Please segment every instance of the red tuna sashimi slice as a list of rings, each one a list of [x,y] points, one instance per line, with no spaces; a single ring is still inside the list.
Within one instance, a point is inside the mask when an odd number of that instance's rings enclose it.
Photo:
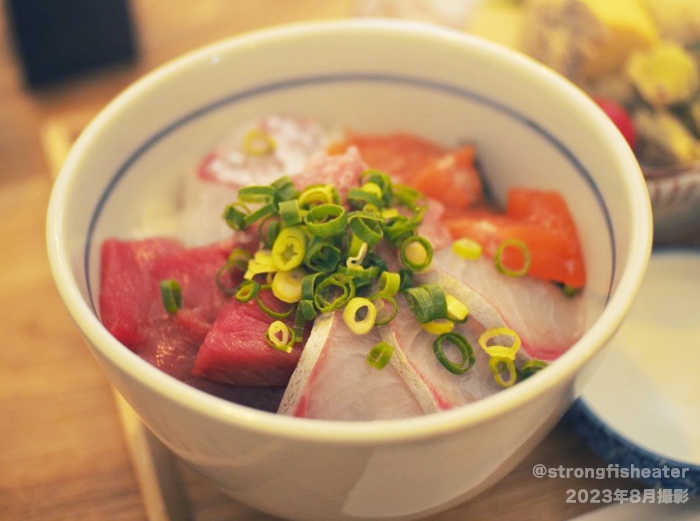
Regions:
[[[502,317],[509,327],[518,333],[522,341],[522,349],[530,357],[548,361],[554,360],[573,345],[583,334],[586,319],[585,302],[580,296],[574,297],[567,296],[555,284],[532,277],[513,277],[502,274],[496,268],[493,260],[483,257],[477,260],[466,260],[455,254],[451,248],[446,248],[435,253],[433,262],[434,272],[430,276],[434,277],[440,273],[447,274],[486,298]]]
[[[439,361],[434,353],[433,344],[438,335],[428,333],[416,319],[403,298],[399,298],[399,311],[383,335],[384,339],[396,347],[401,352],[416,374],[430,391],[434,400],[442,410],[473,402],[497,392],[501,389],[496,383],[489,367],[489,357],[478,345],[477,339],[485,330],[495,327],[505,327],[505,323],[481,297],[456,283],[443,279],[446,284],[446,291],[465,303],[470,309],[470,319],[464,324],[457,325],[454,331],[463,335],[472,345],[477,362],[464,374],[458,375],[447,370]],[[448,346],[447,356],[454,356]]]
[[[138,354],[153,361],[167,372],[181,374],[179,370],[171,371],[166,361],[172,358],[181,358],[181,351],[192,350],[175,348],[182,340],[199,345],[220,310],[228,300],[218,287],[216,280],[217,272],[226,261],[232,248],[232,243],[217,243],[207,247],[187,249],[179,242],[171,239],[162,238],[131,241],[109,239],[103,243],[100,302],[100,313],[104,326],[122,343]],[[176,279],[182,288],[183,308],[173,316],[167,312],[162,302],[160,282],[167,279]],[[235,284],[232,278],[224,283]]]
[[[300,417],[333,420],[349,420],[362,421],[410,417],[439,410],[428,390],[399,353],[395,353],[389,364],[379,371],[366,362],[368,353],[381,339],[378,328],[365,335],[356,335],[347,328],[339,311],[317,317],[296,370],[292,376],[279,409],[279,413]]]
[[[290,353],[285,352],[271,347],[266,340],[266,333],[270,325],[275,319],[266,314],[254,300],[244,304],[233,298],[220,312],[197,354],[192,371],[193,375],[228,384],[256,386],[283,386],[287,384],[296,366],[302,351],[302,343],[298,343]],[[266,291],[261,296],[269,307],[281,311],[286,306]]]

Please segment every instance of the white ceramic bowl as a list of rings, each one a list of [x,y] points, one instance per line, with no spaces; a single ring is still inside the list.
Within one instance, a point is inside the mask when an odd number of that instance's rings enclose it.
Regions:
[[[509,472],[551,429],[575,398],[576,382],[586,378],[603,348],[624,318],[640,285],[651,250],[652,222],[648,193],[637,162],[608,118],[573,85],[524,56],[456,31],[402,22],[355,20],[282,27],[238,37],[194,52],[151,73],[114,100],[81,134],[56,182],[48,213],[48,251],[59,292],[111,382],[166,445],[233,497],[268,513],[295,519],[415,519],[443,510],[476,495]],[[315,421],[279,416],[239,406],[202,393],[158,371],[116,341],[98,321],[99,245],[106,237],[132,235],[150,202],[175,197],[180,176],[237,122],[277,111],[314,116],[329,125],[369,131],[413,130],[451,146],[464,139],[476,140],[491,189],[502,200],[508,187],[517,185],[558,190],[566,197],[579,229],[588,272],[588,329],[582,339],[548,369],[513,388],[466,407],[425,417],[369,423]]]

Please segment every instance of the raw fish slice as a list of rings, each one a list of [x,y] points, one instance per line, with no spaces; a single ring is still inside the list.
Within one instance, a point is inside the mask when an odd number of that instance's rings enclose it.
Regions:
[[[355,147],[350,147],[345,153],[337,155],[317,154],[311,158],[303,172],[293,178],[296,187],[301,190],[316,184],[331,184],[337,188],[342,198],[345,199],[350,188],[359,187],[360,176],[368,168]]]
[[[266,340],[266,333],[271,323],[276,320],[263,311],[255,300],[245,303],[233,298],[219,313],[197,353],[192,370],[192,375],[227,384],[250,386],[286,386],[296,366],[302,351],[302,344],[297,344],[289,354],[271,347]],[[284,311],[287,305],[278,300],[269,292],[263,292],[260,297],[267,306],[279,312]]]
[[[427,332],[415,318],[403,298],[399,299],[399,311],[384,333],[384,340],[398,347],[415,372],[430,390],[441,409],[448,409],[469,403],[495,393],[501,389],[496,383],[489,367],[489,357],[479,346],[477,340],[486,329],[506,326],[496,312],[479,296],[462,285],[454,281],[445,287],[446,292],[463,301],[470,309],[470,318],[466,323],[458,325],[454,331],[462,334],[472,345],[477,362],[466,373],[459,375],[450,372],[438,361],[433,349],[433,343],[438,336]],[[445,354],[456,359],[457,352],[451,353],[448,348]]]
[[[374,369],[366,360],[369,351],[381,340],[378,328],[365,335],[356,335],[349,330],[343,321],[341,311],[317,317],[298,365],[290,381],[280,407],[279,413],[300,417],[333,420],[373,420],[410,417],[439,410],[432,398],[431,394],[400,354],[395,352],[389,364],[381,370]]]
[[[467,286],[486,298],[508,325],[520,335],[523,345],[522,350],[530,357],[548,361],[554,360],[574,344],[581,336],[584,330],[586,317],[584,302],[581,297],[568,297],[555,284],[531,277],[514,277],[503,275],[496,269],[493,260],[483,257],[478,260],[466,260],[455,254],[450,247],[435,252],[433,263],[433,272],[426,276],[434,279],[444,275],[448,275]]]
[[[273,115],[239,127],[193,169],[186,178],[182,193],[182,207],[181,231],[183,240],[189,245],[201,245],[229,236],[231,232],[221,217],[224,208],[236,199],[239,188],[252,184],[267,185],[284,175],[295,176],[302,172],[312,156],[325,150],[328,143],[325,130],[315,120],[282,115]],[[243,145],[245,137],[253,128],[259,130],[270,136],[275,142],[274,153],[258,156],[246,154]]]

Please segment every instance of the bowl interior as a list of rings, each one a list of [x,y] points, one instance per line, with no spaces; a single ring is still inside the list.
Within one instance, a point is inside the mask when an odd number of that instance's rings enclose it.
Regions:
[[[350,22],[289,27],[249,35],[200,50],[156,71],[126,91],[98,116],[77,142],[57,182],[49,215],[49,247],[62,294],[83,329],[97,346],[108,343],[98,321],[99,262],[100,244],[108,237],[132,238],[157,229],[153,207],[177,207],[182,176],[238,124],[271,113],[299,114],[316,118],[329,127],[375,132],[410,131],[452,146],[467,141],[476,143],[490,193],[502,203],[510,186],[557,190],[565,196],[578,226],[588,271],[587,299],[589,334],[559,361],[560,374],[522,385],[530,391],[514,389],[502,393],[537,393],[563,376],[577,372],[619,324],[641,278],[650,246],[650,211],[642,177],[634,159],[610,122],[584,95],[566,81],[528,59],[472,37],[424,25],[373,21]],[[113,348],[108,357],[123,357]],[[494,404],[507,402],[497,394]]]

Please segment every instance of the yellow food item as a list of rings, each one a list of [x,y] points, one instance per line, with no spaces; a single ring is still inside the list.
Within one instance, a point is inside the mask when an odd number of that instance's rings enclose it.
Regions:
[[[641,109],[634,114],[634,121],[646,163],[653,166],[661,166],[671,164],[682,164],[700,159],[700,143],[676,117],[666,110],[660,109],[653,111],[646,109]]]
[[[527,14],[523,27],[522,50],[573,79],[580,80],[596,77],[620,69],[632,51],[649,47],[658,43],[660,37],[655,23],[650,14],[642,5],[640,0],[530,0],[524,5]]]
[[[492,0],[481,3],[475,7],[467,22],[465,29],[470,33],[507,46],[519,50],[524,16],[524,12],[520,4],[511,0]]]
[[[667,40],[672,41],[684,46],[689,46],[700,43],[700,0],[642,0],[643,5],[649,11],[657,26],[662,37]]]
[[[642,98],[652,105],[661,107],[690,101],[697,92],[700,85],[700,76],[698,70],[698,65],[694,58],[678,44],[669,42],[659,44],[647,50],[634,52],[630,57],[625,67],[625,73],[634,85]]]

